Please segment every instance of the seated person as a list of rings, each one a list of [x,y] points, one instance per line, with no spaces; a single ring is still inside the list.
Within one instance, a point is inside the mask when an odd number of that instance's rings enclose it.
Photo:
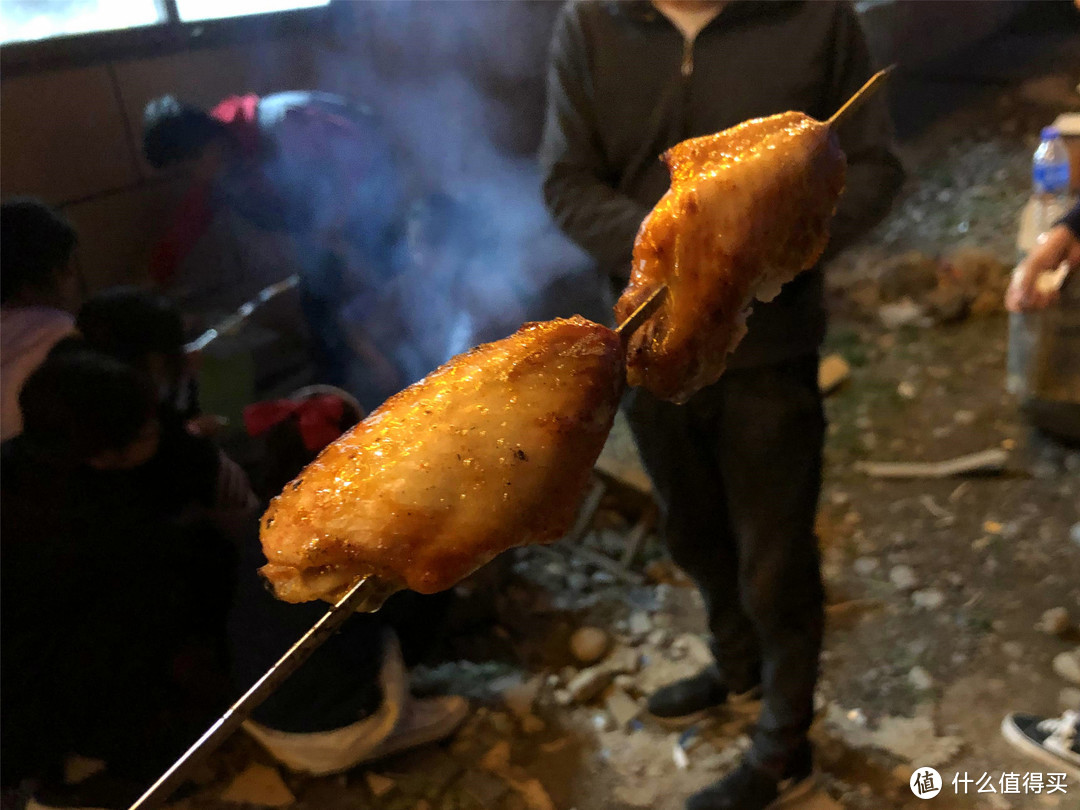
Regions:
[[[410,322],[424,333],[436,366],[479,344],[503,338],[529,318],[528,304],[535,295],[525,289],[515,245],[489,208],[489,202],[439,192],[427,196],[413,205],[407,225],[406,245],[410,268],[419,278],[414,289],[424,290],[426,286],[446,296],[446,302],[439,310],[414,298]],[[425,317],[415,317],[422,312],[438,329],[428,333]]]
[[[197,381],[185,351],[182,317],[175,305],[162,295],[136,287],[124,286],[108,289],[95,294],[82,305],[77,318],[77,326],[88,346],[134,367],[149,376],[157,393],[168,437],[205,453],[213,452],[216,456],[216,488],[210,502],[217,509],[250,512],[258,505],[244,471],[220,450],[209,443],[187,438],[177,432],[183,424],[189,433],[200,435],[213,434],[216,418],[199,413]]]
[[[282,765],[315,775],[343,771],[362,763],[443,738],[454,732],[468,714],[465,700],[455,696],[416,699],[409,694],[405,665],[420,662],[438,638],[439,617],[446,615],[448,593],[428,596],[405,591],[392,596],[377,614],[355,614],[258,708],[244,728]],[[256,477],[266,498],[273,497],[334,438],[360,420],[360,408],[348,394],[322,386],[297,393],[292,400],[252,404],[244,412],[249,432],[266,444],[265,473]],[[251,525],[240,552],[237,598],[229,624],[235,690],[246,690],[327,611],[324,603],[286,604],[270,594],[257,570],[265,562],[255,523]]]
[[[410,208],[403,244],[394,266],[395,272],[380,285],[352,298],[339,312],[350,333],[356,324],[361,326],[370,344],[390,360],[398,373],[393,387],[373,385],[358,387],[367,406],[375,407],[402,387],[420,379],[451,358],[484,341],[500,338],[511,332],[526,315],[501,279],[494,279],[477,264],[488,247],[489,218],[481,207],[438,191],[416,200]],[[359,353],[367,370],[378,370],[369,355]]]
[[[116,286],[95,293],[80,306],[76,321],[79,332],[90,346],[123,362],[136,366],[149,375],[156,387],[160,401],[170,404],[180,416],[187,418],[198,415],[197,387],[184,346],[184,332],[182,316],[176,306],[165,296],[134,286]]]
[[[18,407],[18,396],[24,380],[43,360],[54,344],[75,331],[74,319],[62,306],[68,293],[67,287],[75,279],[69,262],[77,239],[72,227],[62,216],[41,202],[31,199],[12,199],[0,205],[0,386],[0,439],[5,440],[21,431],[21,417]]]
[[[19,398],[25,430],[0,449],[0,557],[0,618],[4,647],[0,680],[3,723],[0,733],[0,766],[5,787],[29,778],[44,780],[38,803],[57,806],[125,807],[204,730],[226,705],[222,649],[224,620],[231,596],[231,547],[195,512],[212,497],[217,458],[214,448],[199,453],[184,431],[169,431],[160,419],[153,385],[144,374],[105,355],[68,344],[58,349],[29,377]],[[76,786],[63,786],[60,774],[64,757],[74,753],[106,760],[107,772]],[[222,688],[213,695],[206,688],[216,679]]]
[[[411,208],[406,235],[407,269],[403,276],[401,292],[403,315],[408,328],[405,348],[416,355],[417,372],[410,374],[410,382],[415,381],[451,358],[475,345],[476,317],[488,314],[475,312],[470,295],[470,270],[480,251],[480,234],[484,218],[478,210],[447,194],[436,193],[416,202]]]

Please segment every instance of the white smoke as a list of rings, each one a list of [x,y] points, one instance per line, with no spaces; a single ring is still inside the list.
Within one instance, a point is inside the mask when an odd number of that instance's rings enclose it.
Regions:
[[[534,153],[542,125],[547,46],[557,3],[434,2],[395,0],[388,2],[348,2],[339,7],[338,46],[322,54],[318,86],[368,106],[384,124],[407,171],[407,196],[416,199],[439,192],[464,202],[473,219],[463,225],[478,237],[459,288],[440,287],[441,278],[414,279],[426,288],[408,291],[403,340],[440,324],[444,359],[476,343],[510,334],[522,321],[576,313],[602,317],[598,280],[590,275],[586,256],[560,234],[544,208]]]

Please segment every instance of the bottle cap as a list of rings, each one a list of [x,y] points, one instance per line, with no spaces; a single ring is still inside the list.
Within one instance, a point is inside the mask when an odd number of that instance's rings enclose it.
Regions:
[[[1040,135],[1041,140],[1045,141],[1048,140],[1052,140],[1060,137],[1060,130],[1054,126],[1047,126],[1042,129]]]

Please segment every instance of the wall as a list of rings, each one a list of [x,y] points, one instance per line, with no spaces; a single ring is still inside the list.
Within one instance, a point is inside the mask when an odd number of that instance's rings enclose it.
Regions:
[[[227,95],[307,88],[336,92],[374,107],[400,131],[409,157],[424,167],[431,186],[446,178],[448,160],[465,170],[459,154],[467,129],[488,130],[483,146],[526,161],[536,147],[543,115],[543,77],[547,43],[557,3],[412,3],[392,2],[346,2],[332,8],[332,22],[308,33],[207,47],[194,44],[164,55],[96,60],[79,67],[4,74],[0,83],[0,196],[31,194],[61,208],[77,226],[81,237],[76,260],[85,293],[113,284],[145,281],[149,253],[190,180],[182,171],[157,172],[145,163],[140,151],[142,109],[147,101],[166,92],[207,107]],[[288,271],[290,246],[263,234],[254,235],[235,223],[219,222],[185,267],[195,286],[212,292],[219,309],[234,306],[253,290]],[[434,112],[426,106],[431,95],[445,90],[447,81],[456,87],[462,102]],[[452,147],[438,134],[450,131],[459,143]],[[497,99],[491,104],[478,102],[485,94]],[[414,101],[401,97],[405,87]]]
[[[300,39],[197,49],[156,57],[108,61],[81,67],[25,74],[0,81],[0,192],[4,197],[29,193],[63,209],[81,233],[77,261],[86,292],[115,283],[143,281],[150,248],[187,186],[184,173],[155,171],[141,158],[141,112],[147,100],[168,92],[197,103],[209,104],[235,92],[264,92],[283,87],[302,87],[311,84],[313,43]]]
[[[165,55],[98,61],[80,67],[29,73],[0,79],[0,195],[33,194],[61,207],[79,228],[81,239],[77,260],[86,292],[114,283],[143,281],[149,251],[187,185],[183,173],[154,171],[140,158],[140,112],[148,99],[167,92],[206,106],[229,94],[315,87],[358,98],[376,107],[403,135],[407,151],[424,166],[432,182],[467,182],[496,163],[501,172],[531,183],[528,164],[542,124],[544,60],[557,3],[391,2],[346,2],[335,7],[332,32],[188,48]],[[1006,3],[918,3],[872,2],[864,10],[869,37],[880,60],[917,61],[990,32],[1012,12]],[[261,278],[242,282],[258,266],[286,263],[282,245],[260,245],[258,261],[242,242],[227,251],[205,249],[198,260],[204,276],[226,280],[239,298]],[[565,246],[540,234],[537,242],[566,262]],[[463,140],[478,129],[485,134],[478,149]]]

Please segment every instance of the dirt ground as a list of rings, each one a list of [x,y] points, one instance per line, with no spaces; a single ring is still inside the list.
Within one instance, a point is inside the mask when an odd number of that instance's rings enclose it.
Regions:
[[[1033,440],[1004,384],[1008,321],[999,310],[922,325],[886,326],[865,290],[880,294],[882,268],[896,255],[913,250],[933,259],[964,247],[983,248],[999,258],[998,285],[1015,259],[1013,241],[1038,129],[1062,110],[1079,108],[1080,38],[1025,30],[982,45],[978,54],[920,74],[901,74],[894,91],[924,95],[926,106],[912,101],[901,135],[911,180],[891,217],[833,267],[831,302],[836,313],[826,350],[846,358],[851,376],[826,402],[830,424],[820,529],[829,608],[814,736],[820,772],[814,794],[790,807],[892,810],[922,806],[907,785],[914,768],[935,766],[947,782],[935,807],[1080,808],[1080,777],[1069,775],[1067,794],[1001,794],[1003,774],[1053,770],[1007,746],[997,728],[1010,710],[1056,715],[1080,693],[1051,667],[1053,658],[1080,643],[1080,454]],[[697,670],[704,656],[701,600],[668,564],[649,524],[648,498],[612,483],[583,540],[595,556],[582,560],[568,544],[511,554],[464,589],[438,660],[414,673],[418,689],[466,694],[476,708],[463,730],[446,743],[338,776],[311,779],[282,771],[265,778],[284,781],[299,808],[602,810],[641,807],[676,810],[691,791],[718,778],[737,763],[758,705],[731,705],[688,730],[664,729],[634,716],[644,695],[668,679]],[[935,461],[991,448],[1009,451],[999,474],[946,479],[881,480],[855,468],[862,461]],[[254,744],[238,735],[206,766],[199,791],[175,806],[193,809],[235,807],[219,798],[234,776],[253,762],[270,763]],[[604,629],[613,649],[591,671],[573,659],[567,639],[583,625]],[[1073,627],[1058,636],[1035,628],[1045,610],[1064,607]],[[1043,56],[1010,76],[997,59],[1024,47]],[[644,543],[625,569],[619,562],[641,517]],[[628,461],[628,439],[620,428],[608,455]],[[969,795],[954,795],[952,776],[967,773]],[[999,793],[975,793],[982,774],[989,774]]]

